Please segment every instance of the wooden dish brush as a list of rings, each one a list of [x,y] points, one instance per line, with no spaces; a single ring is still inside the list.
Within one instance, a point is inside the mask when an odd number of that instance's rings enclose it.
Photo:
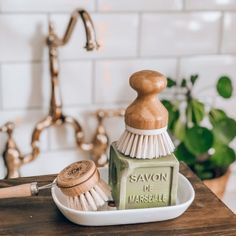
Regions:
[[[133,158],[148,159],[156,158],[170,154],[174,151],[174,146],[167,132],[168,118],[168,111],[159,100],[156,95],[166,88],[167,80],[165,76],[158,72],[150,70],[144,70],[135,73],[131,76],[129,81],[132,88],[137,91],[137,97],[131,105],[126,109],[125,118],[126,129],[117,142],[117,149],[122,153]]]
[[[56,184],[67,198],[67,207],[79,210],[88,211],[96,211],[100,207],[104,205],[106,201],[110,200],[111,192],[110,188],[100,177],[99,172],[94,162],[90,160],[84,160],[72,164],[67,167],[60,172],[54,182],[44,186],[38,187],[38,184],[36,182],[10,187],[4,188],[0,188],[0,198],[25,197],[30,196],[37,195],[40,190],[50,188]]]

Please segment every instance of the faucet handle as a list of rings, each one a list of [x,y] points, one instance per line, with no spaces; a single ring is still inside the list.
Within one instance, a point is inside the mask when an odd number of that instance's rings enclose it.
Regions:
[[[15,124],[12,122],[7,122],[2,126],[0,128],[0,132],[8,133],[9,135],[12,134],[13,131],[15,127]]]

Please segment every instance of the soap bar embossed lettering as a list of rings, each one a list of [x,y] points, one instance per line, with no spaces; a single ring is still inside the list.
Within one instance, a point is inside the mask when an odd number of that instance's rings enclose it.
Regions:
[[[144,168],[140,167],[135,169],[133,173],[128,176],[126,186],[126,207],[132,208],[143,207],[148,207],[165,206],[169,205],[169,200],[170,178],[170,167],[154,167],[156,168],[150,167]]]
[[[129,180],[131,183],[136,182],[143,182],[147,181],[146,182],[150,181],[150,180],[154,182],[157,181],[166,181],[167,179],[167,173],[162,173],[158,174],[154,173],[152,174],[141,174],[137,176],[138,175],[131,175],[129,176]]]
[[[144,182],[143,189],[142,187],[143,193],[138,194],[134,195],[134,194],[128,196],[128,204],[143,203],[150,203],[161,202],[165,204],[167,203],[168,197],[166,194],[161,193],[156,194],[154,190],[155,189],[152,183],[149,182],[154,182],[158,181],[162,182],[163,180],[164,182],[168,181],[168,174],[166,173],[154,173],[150,174],[144,173],[146,174],[138,174],[140,175],[133,174],[129,176],[129,182],[131,183]]]
[[[128,196],[128,204],[141,203],[152,203],[163,202],[165,205],[167,201],[167,196],[164,194],[148,194],[146,195],[140,194],[138,195],[132,195]]]

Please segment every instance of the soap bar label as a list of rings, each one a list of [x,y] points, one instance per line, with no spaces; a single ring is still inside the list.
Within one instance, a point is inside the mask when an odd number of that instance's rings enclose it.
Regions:
[[[133,174],[129,176],[129,180],[131,183],[138,182],[146,182],[153,181],[151,182],[162,181],[167,181],[167,177],[168,177],[167,173],[153,173],[149,174],[145,173],[146,174],[137,174],[139,175]]]
[[[170,196],[171,174],[171,167],[157,167],[153,168],[149,167],[150,168],[138,168],[133,171],[133,173],[129,174],[127,179],[126,198],[126,205],[130,208],[150,207],[165,206],[169,205]]]
[[[155,202],[157,203],[161,202],[166,203],[167,201],[167,196],[164,194],[141,194],[137,195],[130,195],[128,198],[128,203],[130,204],[139,203],[137,204],[142,203],[155,203]]]

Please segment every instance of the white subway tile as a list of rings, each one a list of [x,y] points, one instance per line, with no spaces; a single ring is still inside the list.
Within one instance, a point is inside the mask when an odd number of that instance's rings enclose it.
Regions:
[[[236,13],[225,13],[223,27],[222,38],[222,49],[221,47],[222,52],[231,53],[236,53],[236,17]]]
[[[68,148],[76,148],[76,143],[74,130],[72,126],[68,124],[63,124],[65,125],[55,126],[51,127],[49,130],[50,149],[49,149],[50,151],[55,150],[60,150]],[[70,115],[66,113],[65,113],[65,115]]]
[[[110,61],[108,60],[104,61],[100,61],[96,63],[95,88],[95,99],[96,103],[109,103],[126,102],[130,101],[135,98],[136,93],[130,88],[129,83],[129,78],[131,74],[139,70],[148,69],[157,70],[169,76],[174,77],[176,76],[176,60],[172,59],[152,59],[148,60],[118,60]]]
[[[39,63],[34,63],[30,64],[6,64],[2,65],[2,87],[3,109],[26,108],[32,108],[45,106],[48,107],[51,93],[50,89],[51,83],[49,75],[49,69],[46,63],[41,64]],[[64,62],[60,63],[59,81],[59,85],[63,103],[65,106],[70,105],[87,104],[92,102],[92,69],[91,62],[87,61],[81,62]]]
[[[23,154],[27,154],[31,152],[31,138],[33,130],[37,122],[41,120],[45,117],[47,113],[45,111],[35,110],[25,110],[23,111],[0,111],[0,125],[2,125],[8,121],[11,121],[15,123],[14,137],[17,144],[20,150]],[[40,149],[43,151],[47,150],[48,146],[48,141],[47,130],[46,130],[41,134],[40,141]],[[0,145],[0,152],[2,155],[5,145],[5,143],[7,139],[7,135],[5,134],[1,134],[1,138],[3,137],[3,139],[1,139]]]
[[[77,8],[84,8],[89,11],[93,11],[95,7],[95,0],[42,0],[0,0],[0,9],[4,12],[31,12],[29,13],[36,12],[70,12]]]
[[[45,35],[47,34],[47,17],[43,15],[33,15],[13,14],[9,15],[3,14],[5,15],[0,15],[0,26],[1,30],[0,37],[0,62],[19,61],[41,60],[44,56],[44,54],[46,47]]]
[[[224,196],[222,200],[227,207],[231,209],[234,213],[235,215],[236,213],[236,204],[235,197],[236,193],[235,189],[236,173],[232,173],[234,174],[231,174],[230,179],[227,184],[227,188],[231,183],[233,189],[231,191],[227,191],[227,190],[226,188],[226,193],[225,191]]]
[[[2,103],[4,109],[22,109],[38,107],[49,104],[50,82],[49,78],[48,65],[39,63],[24,64],[3,64],[1,72],[2,82]]]
[[[88,52],[84,49],[85,43],[85,33],[83,25],[81,20],[78,21],[78,24],[75,29],[70,40],[67,45],[59,49],[60,51],[60,58],[63,59],[93,58],[118,57],[136,56],[137,46],[138,17],[136,14],[107,14],[103,15],[99,14],[91,14],[91,17],[94,23],[97,34],[97,40],[100,45],[100,49],[97,51]],[[54,22],[56,31],[61,37],[64,33],[69,19],[69,15],[52,15],[50,19]]]
[[[81,160],[85,159],[89,159],[89,155],[82,152],[78,149],[74,149],[72,150],[66,150],[62,151],[62,150],[54,152],[46,152],[41,154],[37,159],[30,163],[22,166],[21,169],[21,175],[24,176],[32,176],[39,175],[52,174],[56,174],[58,173],[67,166],[72,163]]]
[[[187,10],[235,10],[236,8],[236,1],[234,0],[186,0],[185,2],[185,6]]]
[[[118,140],[124,131],[125,130],[125,126],[124,117],[114,117],[112,118],[106,119],[104,123],[109,139],[110,143],[111,143]],[[128,106],[123,106],[121,107],[125,108]]]
[[[231,163],[230,169],[231,173],[228,181],[226,186],[226,190],[223,198],[223,202],[236,214],[236,203],[235,198],[236,190],[235,186],[236,176],[236,160],[232,165]],[[236,144],[236,140],[233,141],[235,141],[234,144]],[[235,145],[234,146],[235,148]]]
[[[4,161],[3,156],[3,154],[5,147],[7,139],[7,135],[3,133],[0,133],[0,141],[1,139],[0,146],[0,179],[6,178],[5,177],[7,173],[7,172]],[[2,123],[0,123],[0,126],[4,124]],[[0,113],[1,115],[1,111]]]
[[[193,13],[171,14],[144,14],[142,18],[141,48],[141,54],[144,56],[167,55],[185,55],[207,53],[216,53],[218,48],[219,37],[219,32],[220,20],[221,14],[216,12],[204,12],[200,13]]]
[[[181,0],[130,0],[121,0],[117,1],[113,0],[98,0],[98,10],[100,11],[104,11],[108,12],[113,11],[152,11],[173,10],[180,10],[182,9],[183,1]]]
[[[60,70],[59,77],[62,95],[63,104],[66,106],[69,105],[88,104],[92,102],[92,62],[88,61],[80,61],[78,62],[61,62],[60,65]]]
[[[7,135],[3,134],[5,133],[0,133],[0,141],[1,139],[0,146],[0,152],[2,155],[3,149],[4,149],[7,138]],[[2,119],[3,120],[2,118],[1,121],[0,126],[1,126],[6,122],[4,121],[3,123]],[[3,111],[0,112],[1,114],[2,112]]]
[[[221,109],[222,109],[227,112],[227,115],[235,119],[236,119],[236,111],[235,106],[236,102],[236,98],[235,93],[233,97],[229,99],[225,99],[219,96],[216,97],[214,105]],[[236,76],[235,74],[233,83],[234,89],[235,91],[236,85]],[[234,141],[234,147],[236,151],[236,138]]]
[[[192,74],[199,74],[199,79],[196,83],[194,91],[194,95],[200,97],[204,97],[210,100],[214,99],[217,94],[216,89],[216,84],[219,77],[223,75],[227,75],[232,78],[236,87],[236,57],[228,56],[222,56],[202,56],[186,58],[182,59],[180,63],[180,73],[179,78],[188,77]]]
[[[50,150],[55,150],[69,148],[76,148],[77,146],[76,144],[74,128],[70,125],[68,124],[64,124],[66,125],[52,127],[49,131],[50,146]],[[64,114],[72,117],[78,121],[84,131],[85,135],[87,141],[91,141],[91,140],[93,136],[93,132],[95,132],[96,125],[96,121],[94,117],[90,114],[94,111],[91,107],[92,106],[87,106],[83,108],[65,108],[64,110]]]
[[[6,169],[4,163],[3,158],[0,158],[0,179],[1,179],[5,178],[6,174]],[[1,134],[0,136],[1,138]]]
[[[68,108],[64,109],[64,114],[71,116],[77,120],[81,126],[83,130],[86,142],[90,143],[94,136],[98,125],[97,120],[95,116],[95,111],[102,108],[105,109],[112,109],[125,108],[127,105],[112,105],[108,106],[100,105],[91,105],[86,107],[74,108]],[[50,129],[49,128],[50,150],[59,150],[67,148],[78,148],[75,142],[74,131],[73,127],[69,125],[64,126],[57,126]],[[112,142],[118,139],[124,129],[123,117],[114,117],[110,118],[106,118],[104,121],[104,125],[106,129],[107,133],[109,137],[109,141]]]

